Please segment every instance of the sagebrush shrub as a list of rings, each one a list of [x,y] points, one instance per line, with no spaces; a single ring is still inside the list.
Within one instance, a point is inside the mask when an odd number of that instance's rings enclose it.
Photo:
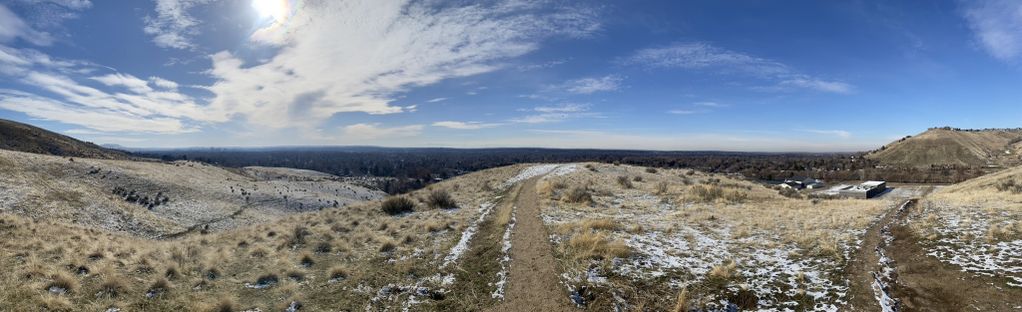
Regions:
[[[397,215],[412,212],[414,209],[415,204],[409,199],[405,197],[390,197],[381,204],[381,209],[389,215]]]
[[[448,192],[443,190],[438,189],[430,192],[426,202],[430,208],[439,209],[448,209],[457,208],[457,203],[453,198]]]
[[[588,189],[581,187],[574,187],[564,195],[564,201],[571,203],[587,203],[592,202],[592,197]]]

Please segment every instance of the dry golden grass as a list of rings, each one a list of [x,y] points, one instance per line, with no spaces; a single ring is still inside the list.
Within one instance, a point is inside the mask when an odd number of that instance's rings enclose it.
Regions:
[[[631,249],[622,241],[611,238],[607,234],[595,231],[586,231],[572,234],[566,245],[568,253],[572,255],[576,260],[586,259],[601,260],[616,258],[625,258],[631,253]]]
[[[981,238],[990,243],[1022,239],[1022,204],[1022,194],[1015,190],[1022,178],[1022,167],[1010,169],[946,187],[930,195],[920,205],[925,208],[915,218],[920,221],[913,225],[913,229],[924,238],[936,239],[935,229],[943,227],[940,218],[957,217],[965,224],[980,220],[990,225],[985,236]]]
[[[857,240],[858,235],[886,210],[897,203],[890,200],[859,200],[855,199],[813,200],[785,198],[765,185],[723,175],[712,175],[689,170],[659,169],[652,172],[640,167],[621,165],[590,164],[594,170],[579,170],[564,176],[546,178],[540,181],[541,191],[542,208],[557,242],[561,267],[568,274],[584,273],[597,267],[602,274],[612,270],[613,257],[627,257],[642,250],[631,250],[624,242],[639,237],[678,237],[678,233],[700,232],[725,241],[736,250],[751,248],[799,248],[796,258],[813,257],[826,257],[841,266],[845,260],[844,248]],[[628,304],[641,305],[648,310],[683,310],[705,307],[707,293],[720,294],[740,278],[738,261],[730,261],[709,269],[699,287],[682,289],[674,288],[649,280],[637,282],[611,273],[602,287],[630,298]],[[578,205],[559,200],[566,190],[583,185],[592,192],[592,204]],[[544,181],[566,185],[561,190],[542,188]],[[736,295],[749,303],[750,290],[739,290]],[[693,277],[681,274],[682,282]],[[582,281],[565,281],[571,283],[586,283],[583,277]],[[688,244],[696,244],[690,236]],[[635,182],[634,176],[645,182]]]
[[[14,215],[0,213],[0,266],[7,268],[0,273],[0,290],[1,310],[24,311],[52,310],[100,311],[116,306],[123,311],[189,311],[222,310],[220,299],[233,300],[232,310],[283,311],[292,301],[301,300],[305,310],[313,311],[338,308],[363,309],[379,288],[392,284],[415,284],[422,278],[440,273],[434,255],[445,256],[471,220],[478,218],[480,204],[494,200],[496,190],[484,191],[488,186],[499,185],[519,171],[523,165],[474,173],[435,185],[445,190],[462,208],[451,210],[425,210],[399,216],[390,216],[381,211],[379,201],[283,217],[277,221],[206,234],[195,233],[171,240],[155,240],[54,221],[35,221]],[[256,282],[263,276],[277,276],[278,283],[266,289],[247,289],[243,284]],[[49,294],[50,283],[69,287],[64,295]],[[403,301],[373,303],[382,307],[400,308]],[[366,293],[350,291],[360,285],[374,289]],[[413,198],[428,196],[428,189],[409,194]],[[78,267],[88,268],[88,274],[76,275]],[[422,252],[423,256],[411,257],[414,252]],[[388,262],[402,257],[410,260]]]
[[[682,288],[682,290],[678,292],[678,294],[675,300],[676,302],[672,311],[675,312],[687,312],[689,304],[688,301],[688,288]]]

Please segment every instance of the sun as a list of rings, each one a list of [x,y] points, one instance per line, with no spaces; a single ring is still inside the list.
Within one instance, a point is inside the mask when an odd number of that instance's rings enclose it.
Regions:
[[[286,16],[288,11],[288,0],[252,0],[252,6],[260,16],[264,18],[268,17],[272,17],[274,20],[279,21],[283,20]]]

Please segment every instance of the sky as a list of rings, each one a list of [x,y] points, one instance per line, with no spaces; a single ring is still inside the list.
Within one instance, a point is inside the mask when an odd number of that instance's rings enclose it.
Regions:
[[[807,1],[565,1],[523,0],[500,1],[328,0],[172,0],[138,1],[61,0],[0,0],[0,118],[28,123],[88,141],[132,147],[226,147],[344,145],[423,147],[525,147],[792,152],[866,151],[931,127],[991,128],[1022,127],[1022,0]]]

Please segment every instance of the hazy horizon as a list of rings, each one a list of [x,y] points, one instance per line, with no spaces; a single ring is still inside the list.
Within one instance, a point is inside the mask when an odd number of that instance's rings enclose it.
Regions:
[[[318,146],[495,148],[500,147],[574,148],[680,151],[790,152],[864,152],[935,126],[974,128],[1017,127],[1022,119],[1020,62],[1022,58],[1021,3],[1012,1],[917,1],[893,3],[795,1],[786,3],[693,1],[575,2],[531,1],[348,1],[252,0],[238,1],[169,0],[130,2],[7,0],[0,3],[0,118],[24,122],[92,142],[144,148]]]

